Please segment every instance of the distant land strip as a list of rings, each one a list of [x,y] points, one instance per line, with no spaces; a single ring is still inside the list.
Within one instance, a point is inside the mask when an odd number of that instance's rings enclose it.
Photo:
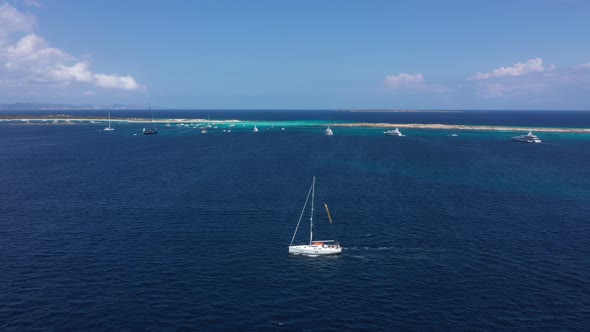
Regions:
[[[527,126],[500,126],[478,125],[451,125],[447,124],[393,123],[372,123],[361,122],[357,123],[327,123],[325,124],[333,127],[366,128],[375,128],[388,129],[395,128],[418,129],[443,130],[480,131],[509,131],[511,132],[532,130],[536,132],[586,133],[590,133],[590,128],[539,127]],[[43,117],[26,115],[0,115],[0,121],[19,121],[23,124],[55,124],[53,121],[62,121],[56,124],[71,124],[75,122],[104,121],[108,121],[108,117],[79,117],[63,115],[51,115]],[[216,123],[237,123],[242,121],[233,119],[229,120],[216,120],[179,118],[161,119],[153,119],[154,123],[168,123],[175,124],[196,122],[201,123],[210,122],[211,124]],[[111,122],[146,123],[150,123],[153,120],[144,118],[111,118]],[[310,124],[298,123],[297,126],[322,126],[323,124]],[[278,122],[284,123],[282,121],[260,121],[269,123]]]
[[[582,128],[565,128],[543,127],[523,127],[476,125],[459,125],[437,124],[404,124],[382,123],[336,123],[330,125],[334,127],[354,127],[377,128],[382,128],[386,129],[391,128],[425,129],[446,130],[460,130],[493,131],[526,131],[530,129],[539,132],[553,132],[576,133],[590,133],[590,129]]]
[[[353,110],[346,110],[344,111],[351,112],[367,112],[388,113],[465,113],[465,111],[463,110],[416,110],[394,109],[355,109]],[[480,113],[483,111],[478,111],[476,112]]]

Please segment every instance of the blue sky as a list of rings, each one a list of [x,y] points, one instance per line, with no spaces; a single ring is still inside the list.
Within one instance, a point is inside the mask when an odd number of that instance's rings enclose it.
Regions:
[[[499,0],[399,1],[222,1],[67,1],[13,0],[0,3],[0,103],[25,102],[49,102],[83,104],[146,104],[149,99],[153,104],[174,108],[184,108],[395,109],[590,109],[590,43],[586,40],[590,27],[590,1],[572,0],[503,1]]]

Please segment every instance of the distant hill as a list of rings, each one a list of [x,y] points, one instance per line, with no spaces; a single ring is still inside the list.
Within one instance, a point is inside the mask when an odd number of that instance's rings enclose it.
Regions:
[[[11,104],[0,104],[0,111],[31,111],[40,110],[38,111],[47,110],[113,110],[136,109],[144,109],[148,108],[144,105],[128,105],[122,104],[100,105],[78,105],[64,104],[42,103],[15,103]]]

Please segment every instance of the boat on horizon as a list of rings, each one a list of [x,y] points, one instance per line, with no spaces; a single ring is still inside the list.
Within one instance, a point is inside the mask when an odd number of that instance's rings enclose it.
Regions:
[[[331,128],[328,126],[326,130],[324,131],[325,135],[329,136],[333,136],[333,132]]]
[[[539,143],[543,142],[539,139],[539,137],[533,134],[531,130],[529,130],[529,133],[525,135],[522,135],[514,137],[511,139],[514,141],[529,143]]]
[[[254,125],[253,132],[255,133],[259,132],[259,129],[255,126]]]
[[[392,130],[388,130],[383,132],[385,135],[392,136],[404,136],[398,128],[396,128]]]
[[[154,129],[147,129],[147,131],[145,127],[143,129],[143,135],[153,135],[158,133],[154,120],[153,113],[151,107],[151,103],[149,103],[149,108],[151,116],[151,121],[153,128]]]
[[[112,128],[111,123],[110,111],[109,113],[108,111],[108,116],[109,118],[108,123],[108,127],[104,128],[103,131],[114,131],[114,128]]]
[[[315,175],[312,181],[312,185],[309,191],[302,210],[294,233],[289,248],[289,254],[303,255],[313,257],[328,255],[341,254],[342,248],[338,242],[334,240],[313,240],[313,219],[314,211],[315,189]],[[299,227],[308,202],[310,197],[311,194],[310,223],[310,233],[309,244],[301,245],[293,245]],[[332,223],[332,219],[327,204],[324,204],[330,223]]]

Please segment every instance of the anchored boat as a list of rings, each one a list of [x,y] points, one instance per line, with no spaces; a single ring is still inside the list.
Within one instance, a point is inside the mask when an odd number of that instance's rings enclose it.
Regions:
[[[529,143],[541,143],[541,141],[538,136],[534,135],[530,129],[529,132],[529,133],[525,135],[522,135],[511,138],[515,141]]]
[[[158,133],[154,120],[153,113],[151,107],[151,103],[149,103],[149,108],[151,116],[151,121],[153,128],[154,129],[147,129],[147,131],[145,127],[143,129],[143,135],[153,135]]]
[[[111,119],[110,112],[108,112],[108,116],[109,118],[108,123],[108,127],[104,128],[103,131],[114,131],[114,129],[111,125]]]

